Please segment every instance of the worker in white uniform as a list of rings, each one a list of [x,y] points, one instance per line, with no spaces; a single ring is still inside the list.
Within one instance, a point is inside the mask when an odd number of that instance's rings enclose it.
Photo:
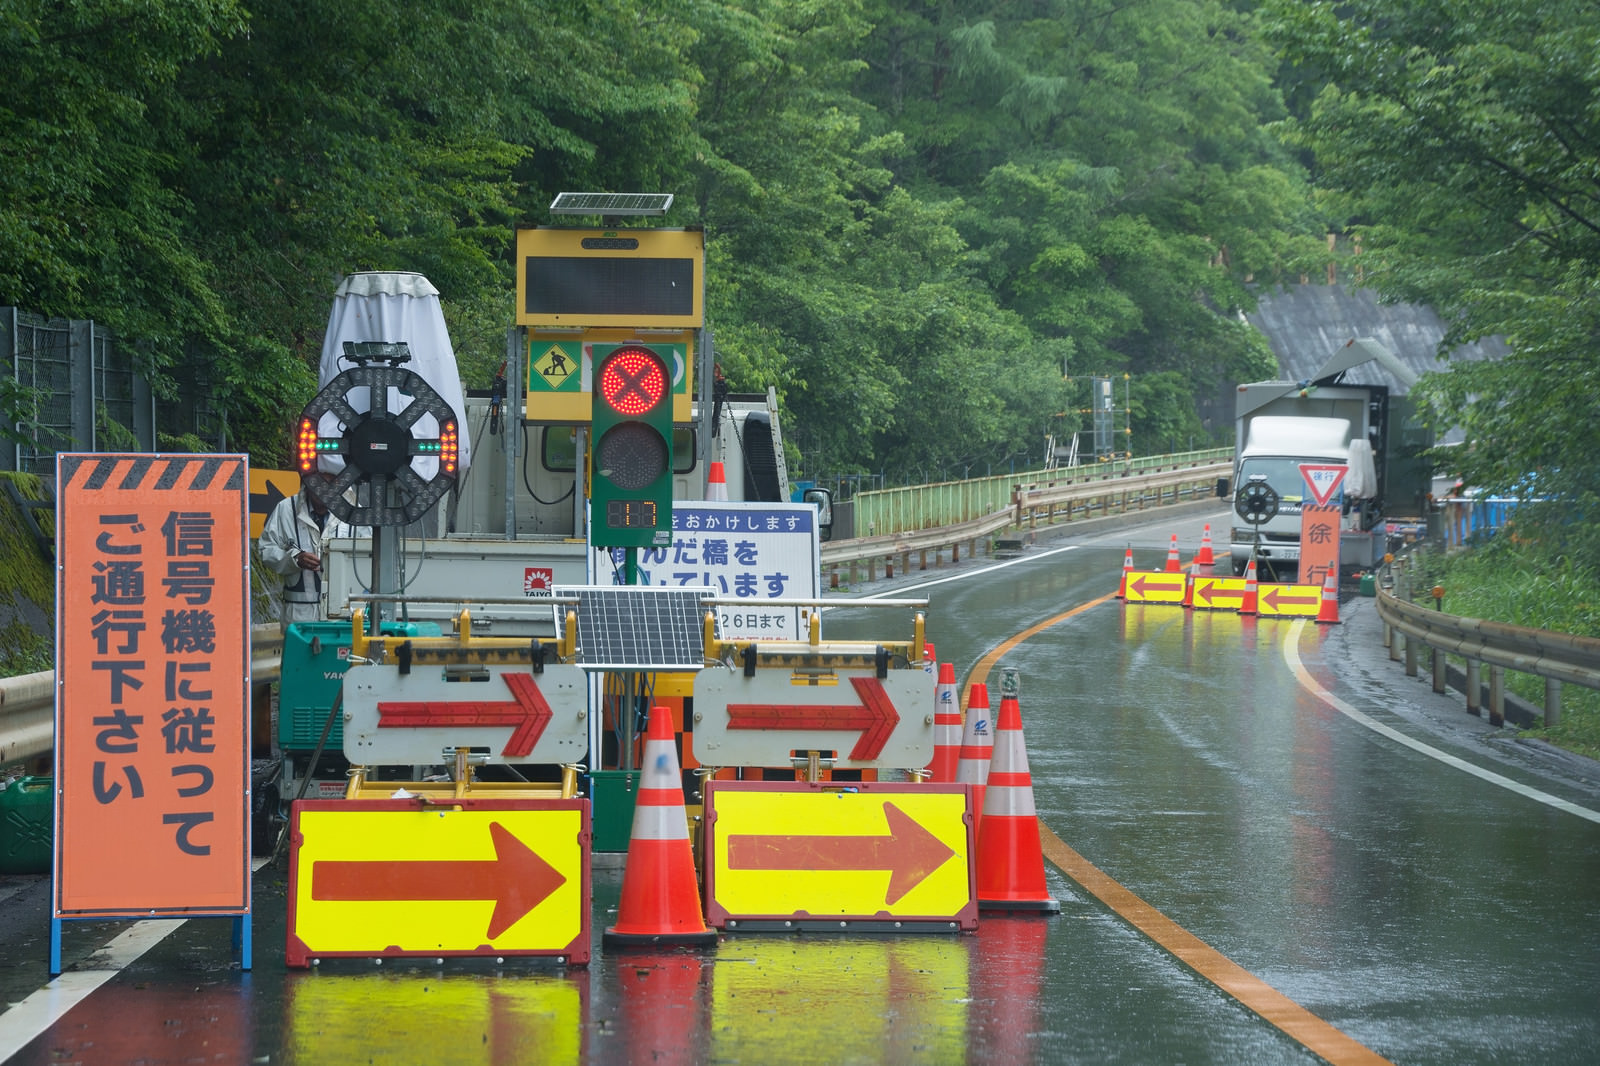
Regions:
[[[299,492],[280,501],[268,516],[258,543],[264,566],[283,577],[281,626],[286,634],[289,625],[296,622],[321,620],[325,614],[322,584],[322,556],[327,541],[336,537],[370,536],[367,527],[355,527],[333,517],[303,482]],[[313,474],[317,477],[332,480],[325,474]]]

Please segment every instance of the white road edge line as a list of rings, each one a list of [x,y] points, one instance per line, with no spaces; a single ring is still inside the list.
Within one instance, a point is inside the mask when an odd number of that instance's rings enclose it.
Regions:
[[[1527,798],[1600,824],[1600,812],[1584,807],[1538,789],[1523,784],[1428,745],[1376,720],[1346,703],[1317,683],[1299,657],[1298,644],[1306,623],[1304,619],[1296,619],[1283,645],[1284,659],[1303,687],[1350,719],[1367,728],[1433,759]]]
[[[104,957],[106,968],[67,971],[0,1014],[0,1062],[5,1062],[57,1022],[71,1009],[184,924],[188,919],[139,919],[95,953],[95,958]],[[266,863],[265,859],[252,860],[252,874]]]
[[[908,586],[904,586],[859,598],[864,601],[889,598],[898,598],[906,593],[958,580],[968,579],[1021,563],[1042,559],[1065,552],[1077,550],[1083,545],[1074,544],[1037,553],[1027,554],[1007,561],[996,563],[977,570],[964,572]],[[825,605],[822,610],[847,610],[850,606],[829,606]]]

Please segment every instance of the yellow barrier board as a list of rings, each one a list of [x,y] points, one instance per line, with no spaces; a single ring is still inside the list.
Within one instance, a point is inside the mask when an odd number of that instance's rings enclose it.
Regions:
[[[589,802],[584,799],[494,800],[432,799],[426,804],[416,799],[303,801],[292,804],[287,964],[292,967],[331,957],[499,955],[561,955],[571,964],[587,964],[590,952]]]
[[[1316,616],[1319,610],[1322,588],[1316,585],[1286,584],[1258,584],[1258,616]]]
[[[1161,572],[1131,571],[1126,574],[1126,602],[1169,603],[1181,606],[1186,589],[1188,575],[1181,572]]]
[[[709,781],[705,801],[708,923],[725,929],[898,928],[907,922],[939,924],[950,931],[977,928],[976,898],[969,796],[964,786],[853,782],[731,782]]]
[[[1192,607],[1196,609],[1227,610],[1238,610],[1243,600],[1246,582],[1243,578],[1197,576],[1194,580]]]

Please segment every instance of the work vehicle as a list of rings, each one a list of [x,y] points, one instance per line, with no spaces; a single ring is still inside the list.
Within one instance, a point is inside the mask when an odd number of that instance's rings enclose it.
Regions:
[[[1357,367],[1376,359],[1408,384],[1416,377],[1374,341],[1360,341],[1338,352],[1313,378],[1302,381],[1264,381],[1238,385],[1234,468],[1232,480],[1218,487],[1225,496],[1231,483],[1236,515],[1229,540],[1233,572],[1242,574],[1253,556],[1264,580],[1293,581],[1301,558],[1302,510],[1311,497],[1307,470],[1329,471],[1340,513],[1338,562],[1341,573],[1373,568],[1387,548],[1386,525],[1396,514],[1421,515],[1429,486],[1428,467],[1420,456],[1431,440],[1413,418],[1411,401],[1382,384],[1364,384],[1349,380]]]
[[[299,466],[318,496],[351,525],[370,527],[370,535],[330,540],[321,555],[328,621],[292,626],[286,638],[276,736],[281,754],[271,780],[258,780],[258,817],[265,824],[294,798],[346,795],[347,727],[362,709],[345,706],[353,662],[369,643],[384,655],[387,638],[450,642],[471,661],[445,668],[448,682],[497,681],[504,670],[543,672],[545,653],[574,647],[563,628],[568,608],[554,600],[555,591],[581,585],[668,584],[668,577],[642,581],[635,548],[671,545],[671,502],[703,501],[708,497],[810,509],[807,513],[823,537],[830,523],[831,496],[824,488],[791,501],[776,394],[730,394],[710,360],[710,337],[701,329],[515,329],[505,365],[490,389],[461,389],[435,290],[417,274],[354,274],[339,287],[324,349],[322,388],[301,417]],[[642,456],[593,460],[588,436],[605,441],[598,417],[590,423],[591,393],[623,352],[657,375],[663,435],[671,435],[659,480],[671,479],[658,500],[629,495],[625,467]],[[600,535],[590,535],[591,502],[609,485],[619,525]],[[414,780],[438,765],[448,774],[449,752],[435,751],[409,760],[398,780]],[[616,748],[632,741],[634,715],[608,705],[609,722],[624,722]],[[567,738],[559,762],[574,765],[586,751],[582,734]],[[647,690],[680,711],[685,691]],[[649,231],[664,240],[683,240],[680,231]],[[384,323],[384,340],[372,340],[373,323]],[[815,581],[815,545],[805,555]],[[519,778],[525,773],[512,765],[499,768]],[[608,512],[595,501],[596,521]]]

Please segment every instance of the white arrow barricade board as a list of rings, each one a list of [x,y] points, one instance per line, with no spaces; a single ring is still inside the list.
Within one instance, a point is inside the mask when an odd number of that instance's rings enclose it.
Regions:
[[[418,666],[405,675],[392,666],[353,665],[344,676],[344,755],[354,765],[421,765],[439,762],[445,748],[467,747],[486,752],[489,763],[561,764],[581,761],[588,751],[587,718],[587,680],[583,670],[573,665],[549,665],[535,675],[527,665],[463,667]]]
[[[920,668],[891,670],[880,680],[872,670],[797,673],[786,668],[759,668],[748,678],[741,669],[709,668],[695,678],[693,727],[695,755],[704,764],[714,766],[786,766],[809,751],[833,750],[836,769],[925,767],[933,758],[933,693],[936,677]]]

